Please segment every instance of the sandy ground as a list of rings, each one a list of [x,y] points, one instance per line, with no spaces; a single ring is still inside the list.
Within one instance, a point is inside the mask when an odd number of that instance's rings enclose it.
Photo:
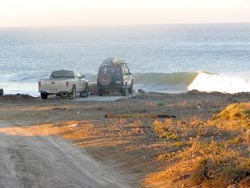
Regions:
[[[147,175],[160,169],[160,164],[155,161],[155,157],[164,150],[164,141],[158,140],[152,129],[152,124],[156,119],[107,119],[103,117],[108,113],[131,113],[135,114],[148,113],[175,115],[175,121],[185,121],[191,118],[207,119],[229,104],[237,102],[249,102],[250,94],[225,95],[217,93],[210,94],[195,92],[184,94],[170,94],[148,93],[126,98],[117,97],[97,98],[69,100],[65,99],[52,99],[48,100],[34,99],[22,96],[0,96],[0,187],[82,187],[147,187],[141,183]]]
[[[107,168],[101,164],[92,159],[85,150],[74,147],[69,143],[62,139],[56,137],[40,136],[35,136],[32,132],[21,130],[17,127],[11,130],[5,129],[1,129],[0,146],[1,150],[0,169],[0,177],[1,187],[14,187],[18,188],[33,187],[44,187],[48,188],[55,187],[84,187],[88,188],[130,187],[126,183],[122,182],[119,174],[113,172],[112,169]]]

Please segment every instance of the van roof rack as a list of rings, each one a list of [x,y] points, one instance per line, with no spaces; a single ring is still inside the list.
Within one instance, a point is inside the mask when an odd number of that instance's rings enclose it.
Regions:
[[[113,64],[118,64],[116,65],[121,64],[125,64],[125,61],[123,59],[119,58],[108,58],[104,60],[102,64],[102,66]]]

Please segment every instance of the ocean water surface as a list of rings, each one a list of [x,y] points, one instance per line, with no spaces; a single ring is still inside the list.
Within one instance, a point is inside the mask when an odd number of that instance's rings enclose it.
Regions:
[[[4,92],[7,94],[23,93],[38,96],[37,82],[41,79],[49,78],[51,71],[59,69],[72,69],[77,70],[85,74],[87,79],[91,82],[96,82],[96,76],[99,67],[103,60],[109,57],[119,57],[124,59],[128,64],[135,77],[135,87],[149,91],[176,93],[184,92],[195,89],[201,91],[211,92],[216,91],[228,93],[246,92],[250,92],[250,24],[197,24],[187,25],[158,25],[136,26],[104,27],[85,27],[63,28],[0,28],[0,88],[4,88]]]

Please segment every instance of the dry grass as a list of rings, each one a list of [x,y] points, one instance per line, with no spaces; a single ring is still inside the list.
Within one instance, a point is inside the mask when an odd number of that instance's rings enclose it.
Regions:
[[[116,161],[117,168],[126,168],[139,177],[144,179],[141,183],[142,187],[154,188],[159,187],[165,188],[184,187],[193,187],[198,185],[205,188],[210,187],[226,188],[229,184],[236,184],[240,187],[250,187],[250,152],[246,149],[248,148],[247,135],[245,130],[249,128],[249,103],[243,104],[233,104],[216,114],[209,120],[205,121],[195,118],[184,121],[167,119],[162,121],[158,120],[154,121],[148,120],[122,119],[104,119],[97,121],[71,121],[60,123],[48,124],[29,126],[4,128],[0,129],[1,133],[12,134],[26,136],[48,136],[59,135],[67,139],[73,140],[76,145],[86,148],[97,160]]]
[[[143,183],[143,187],[170,187],[190,187],[198,186],[212,188],[210,187],[226,188],[228,185],[235,184],[239,187],[250,187],[250,153],[247,149],[248,145],[246,132],[245,130],[250,128],[250,103],[243,103],[241,104],[231,104],[219,113],[214,115],[209,121],[203,121],[196,119],[192,119],[187,122],[155,121],[153,125],[155,131],[159,138],[169,140],[167,141],[172,143],[165,147],[165,153],[157,156],[155,160],[164,162],[165,168],[158,172],[147,175]]]

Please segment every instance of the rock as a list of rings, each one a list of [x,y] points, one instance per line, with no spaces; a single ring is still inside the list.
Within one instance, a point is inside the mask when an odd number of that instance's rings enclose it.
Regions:
[[[3,96],[4,93],[2,88],[0,88],[0,96]]]

